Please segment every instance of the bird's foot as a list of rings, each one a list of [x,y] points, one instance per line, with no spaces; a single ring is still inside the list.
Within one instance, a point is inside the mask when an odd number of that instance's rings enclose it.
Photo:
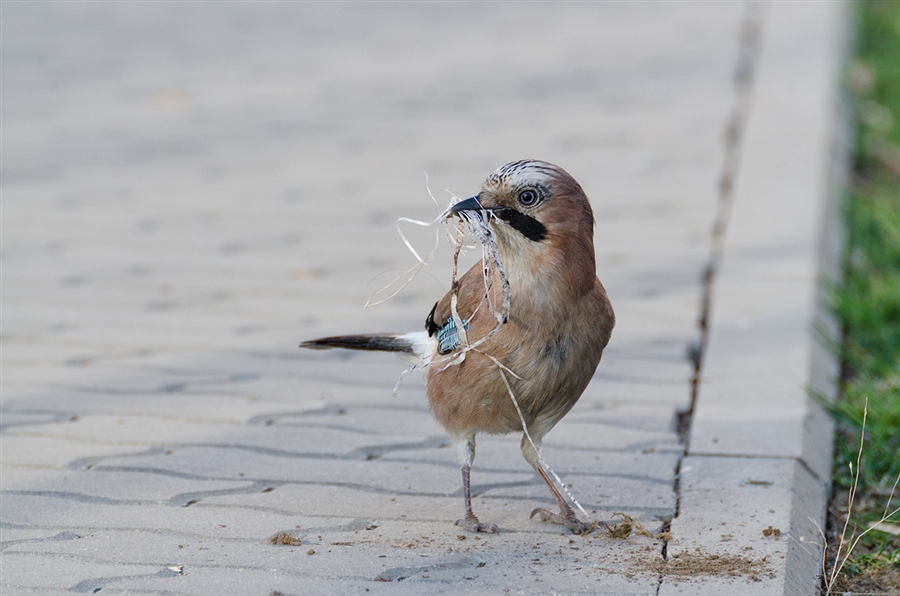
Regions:
[[[543,508],[537,508],[532,511],[530,518],[537,516],[540,521],[549,522],[565,526],[574,533],[580,535],[587,534],[595,529],[604,522],[592,521],[586,522],[579,519],[570,508],[557,513]]]
[[[495,524],[482,524],[473,513],[469,512],[464,518],[456,520],[455,525],[474,533],[498,533],[500,528]]]

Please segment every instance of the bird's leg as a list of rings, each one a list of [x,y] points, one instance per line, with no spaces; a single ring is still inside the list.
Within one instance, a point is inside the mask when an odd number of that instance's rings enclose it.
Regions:
[[[575,534],[585,534],[594,528],[594,522],[584,522],[578,518],[571,507],[560,492],[540,463],[538,454],[527,437],[523,437],[521,447],[523,456],[545,482],[559,505],[560,512],[556,513],[544,508],[537,508],[532,511],[530,517],[534,519],[536,515],[541,521],[550,522],[566,526]],[[534,443],[539,449],[540,441],[539,439]]]
[[[458,446],[458,450],[461,462],[461,467],[465,507],[465,517],[461,519],[456,520],[455,525],[459,526],[469,531],[474,532],[497,533],[500,529],[494,524],[482,524],[472,510],[471,502],[470,481],[470,473],[471,465],[474,461],[475,445],[474,435],[464,441],[460,442]]]
[[[456,520],[455,525],[459,526],[469,531],[474,532],[496,533],[500,530],[496,524],[482,524],[472,510],[471,503],[469,473],[470,475],[470,466],[464,465],[462,469],[463,485],[465,501],[465,517],[461,519]]]
[[[595,525],[591,522],[585,522],[579,519],[575,514],[573,510],[556,487],[544,469],[538,464],[533,464],[534,468],[548,486],[559,505],[560,512],[556,513],[544,508],[537,508],[532,511],[530,517],[534,518],[536,516],[542,521],[547,521],[565,526],[571,530],[576,534],[584,534],[592,530]]]

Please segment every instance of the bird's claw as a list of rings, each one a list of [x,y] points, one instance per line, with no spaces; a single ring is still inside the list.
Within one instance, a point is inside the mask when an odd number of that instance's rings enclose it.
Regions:
[[[597,527],[597,522],[585,522],[581,520],[570,510],[558,513],[542,508],[536,508],[531,513],[530,518],[537,516],[540,521],[553,523],[565,526],[574,533],[580,535],[587,534]]]
[[[489,533],[493,534],[499,532],[499,527],[495,524],[482,524],[475,515],[470,513],[464,518],[456,520],[455,525],[461,527],[466,530],[475,533]]]

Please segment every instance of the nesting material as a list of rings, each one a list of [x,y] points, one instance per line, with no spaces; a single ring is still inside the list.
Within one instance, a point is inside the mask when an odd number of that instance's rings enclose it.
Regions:
[[[455,241],[451,290],[451,316],[459,334],[461,348],[445,367],[456,365],[464,361],[467,352],[476,349],[490,339],[508,321],[511,304],[511,293],[508,278],[504,268],[495,237],[487,222],[493,216],[487,211],[467,211],[459,213],[460,218]],[[475,311],[485,305],[497,320],[497,324],[481,338],[470,343],[465,330],[466,326],[457,309],[458,297],[458,258],[464,245],[465,229],[471,232],[482,248],[482,270],[485,287],[484,298]],[[501,303],[499,307],[493,303],[491,289],[493,285],[495,271],[500,279],[501,287]],[[449,208],[443,216],[446,220],[449,216]]]

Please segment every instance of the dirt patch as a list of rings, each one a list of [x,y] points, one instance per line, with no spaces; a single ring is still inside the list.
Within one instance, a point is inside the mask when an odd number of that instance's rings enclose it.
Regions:
[[[756,559],[732,555],[721,555],[696,552],[675,554],[666,560],[655,560],[643,562],[643,567],[654,571],[665,577],[684,578],[695,576],[745,577],[755,581],[760,581],[764,577],[771,578],[775,577],[768,564],[767,557]]]
[[[270,542],[275,545],[280,545],[297,546],[301,545],[301,538],[294,536],[287,532],[279,532],[269,538]]]

